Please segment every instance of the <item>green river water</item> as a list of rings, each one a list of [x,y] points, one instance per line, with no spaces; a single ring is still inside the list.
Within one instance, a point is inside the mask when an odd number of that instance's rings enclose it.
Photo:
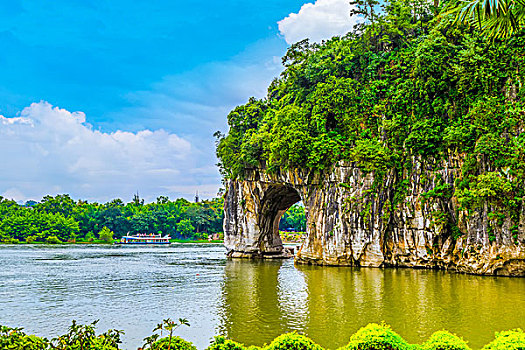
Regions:
[[[423,342],[436,330],[446,329],[465,338],[473,348],[479,348],[493,339],[495,331],[525,327],[525,278],[476,276],[425,270],[294,266],[293,261],[230,261],[225,258],[225,249],[220,245],[188,245],[176,244],[169,247],[49,246],[0,246],[0,296],[2,303],[0,310],[0,324],[25,328],[27,332],[50,337],[65,332],[72,319],[87,323],[100,318],[99,329],[117,328],[125,331],[123,348],[136,349],[161,319],[185,317],[190,321],[191,327],[178,329],[178,335],[195,343],[199,349],[204,349],[215,335],[223,335],[249,345],[263,345],[283,332],[296,331],[305,334],[324,347],[334,349],[347,343],[352,334],[367,323],[386,321],[409,342]]]

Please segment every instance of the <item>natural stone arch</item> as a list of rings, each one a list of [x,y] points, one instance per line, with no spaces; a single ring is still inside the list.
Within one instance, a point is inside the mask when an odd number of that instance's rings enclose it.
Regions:
[[[302,200],[301,191],[291,184],[283,183],[251,182],[230,181],[227,185],[224,226],[225,244],[229,251],[228,256],[233,257],[266,258],[287,258],[293,256],[283,246],[278,227],[280,218],[289,207]]]
[[[278,252],[280,255],[283,251],[283,245],[279,230],[279,223],[282,216],[292,205],[298,202],[302,199],[298,191],[289,185],[278,184],[271,185],[266,189],[261,202],[261,207],[259,217],[259,226],[260,230],[259,243],[260,250],[263,252]]]
[[[460,212],[457,201],[442,197],[429,203],[421,201],[422,193],[429,190],[428,183],[437,183],[437,176],[452,186],[461,168],[457,159],[451,158],[435,171],[435,164],[429,165],[421,159],[415,159],[414,167],[410,173],[410,182],[404,193],[404,198],[393,205],[396,194],[395,189],[399,174],[390,169],[378,182],[373,173],[364,172],[353,163],[342,162],[323,174],[303,169],[276,170],[270,173],[262,169],[248,169],[242,179],[228,179],[226,183],[224,233],[224,242],[230,257],[263,258],[281,258],[290,256],[283,246],[278,230],[278,221],[283,212],[300,198],[304,204],[307,217],[306,237],[295,257],[295,262],[327,265],[383,267],[391,266],[448,269],[471,273],[525,276],[525,250],[524,246],[525,206],[521,209],[518,242],[511,236],[510,223],[504,223],[494,242],[490,242],[486,228],[488,220],[486,211],[477,211],[471,215],[454,217],[463,233],[460,237],[454,237],[449,231],[433,223],[433,214],[437,207],[452,213]]]

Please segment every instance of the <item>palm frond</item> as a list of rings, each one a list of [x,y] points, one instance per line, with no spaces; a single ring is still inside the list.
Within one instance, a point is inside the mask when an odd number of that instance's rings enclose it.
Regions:
[[[460,23],[469,24],[481,30],[483,34],[493,38],[508,38],[525,27],[525,0],[461,0],[445,12],[446,16],[454,16],[454,24]]]

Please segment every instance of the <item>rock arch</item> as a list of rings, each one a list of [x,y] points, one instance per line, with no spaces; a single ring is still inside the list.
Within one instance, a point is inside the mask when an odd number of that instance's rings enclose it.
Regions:
[[[419,159],[415,159],[403,200],[395,199],[395,186],[397,174],[392,171],[386,173],[379,183],[375,181],[373,173],[365,173],[351,163],[340,163],[329,172],[322,175],[297,169],[269,174],[261,169],[252,169],[246,173],[244,179],[226,181],[224,232],[224,243],[231,258],[283,258],[291,256],[283,247],[278,230],[278,220],[287,208],[299,200],[303,201],[307,215],[307,236],[295,258],[295,262],[330,265],[364,266],[379,267],[390,266],[447,269],[476,274],[525,275],[525,205],[520,214],[520,224],[517,236],[512,236],[509,222],[504,223],[495,240],[491,240],[487,229],[488,213],[485,209],[466,215],[458,207],[457,199],[439,198],[429,201],[422,201],[422,194],[431,189],[428,184],[437,183],[438,176],[452,187],[462,168],[457,164],[462,160],[451,158],[436,170]],[[461,236],[453,236],[446,224],[438,225],[434,219],[435,211],[445,212],[461,231]]]
[[[266,247],[282,252],[282,243],[279,231],[279,221],[283,214],[294,204],[300,201],[301,197],[298,191],[290,185],[277,184],[268,186],[261,201],[261,208],[258,217],[258,225],[260,230],[259,243],[259,247],[264,251]]]
[[[234,257],[288,258],[292,256],[283,246],[279,231],[279,222],[282,215],[294,204],[302,200],[301,190],[289,183],[255,182],[247,182],[229,181],[227,190],[225,212],[225,244],[229,249],[229,256]]]

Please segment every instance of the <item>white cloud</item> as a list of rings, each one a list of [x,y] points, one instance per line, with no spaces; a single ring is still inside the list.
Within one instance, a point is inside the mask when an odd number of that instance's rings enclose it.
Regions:
[[[0,120],[3,125],[23,124],[27,124],[32,125],[31,119],[20,117],[7,118],[1,115],[0,116]]]
[[[202,184],[192,170],[197,168],[194,150],[189,140],[163,130],[143,130],[135,133],[119,130],[108,133],[93,129],[82,112],[71,112],[53,106],[46,102],[32,103],[21,112],[19,116],[11,118],[0,116],[0,149],[4,150],[0,167],[0,192],[5,197],[17,200],[39,199],[46,194],[69,193],[76,198],[103,201],[118,197],[128,200],[137,191],[148,200],[154,200],[157,195],[183,196],[191,198],[195,191],[190,189],[205,186],[218,188],[217,180],[212,184]],[[181,185],[188,192],[165,191],[175,184]],[[207,193],[210,197],[215,193]]]
[[[132,129],[143,128],[145,124],[150,128],[167,126],[174,129],[193,145],[192,154],[195,164],[183,171],[188,178],[198,179],[197,188],[191,183],[175,181],[165,187],[166,192],[194,193],[198,189],[201,198],[213,197],[220,186],[220,178],[216,164],[214,131],[220,130],[225,133],[228,131],[227,116],[236,106],[247,102],[250,96],[261,98],[266,95],[267,88],[273,78],[279,75],[283,68],[279,57],[286,51],[286,44],[279,37],[272,37],[270,42],[257,43],[229,61],[212,62],[177,75],[166,76],[146,90],[135,91],[126,95],[131,107],[110,113],[106,117],[119,121],[120,128],[130,128],[129,124],[124,127],[121,121],[132,123]],[[193,195],[185,197],[191,199]]]
[[[307,38],[312,42],[319,42],[322,40],[330,39],[334,36],[343,35],[352,30],[355,24],[359,23],[362,19],[355,16],[350,18],[350,11],[352,8],[348,0],[316,0],[315,3],[308,3],[302,6],[298,13],[292,13],[282,20],[278,22],[279,29],[288,44],[291,44]]]

